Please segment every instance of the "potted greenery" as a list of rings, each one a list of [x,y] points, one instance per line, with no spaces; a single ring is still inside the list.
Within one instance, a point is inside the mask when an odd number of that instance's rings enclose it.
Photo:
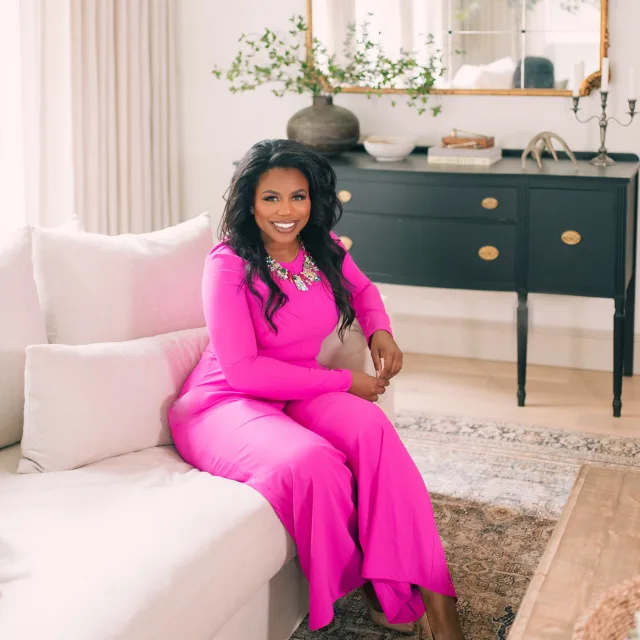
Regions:
[[[309,51],[304,44],[308,25],[300,15],[290,18],[290,29],[283,35],[266,28],[261,36],[240,35],[241,47],[228,69],[214,68],[212,72],[218,79],[225,77],[229,82],[232,93],[249,91],[268,83],[279,85],[271,91],[279,98],[287,93],[312,95],[312,105],[294,114],[287,125],[287,137],[301,141],[326,154],[336,154],[352,148],[360,140],[359,124],[355,115],[346,109],[333,104],[333,97],[348,86],[363,87],[367,96],[380,95],[383,89],[400,88],[406,90],[407,103],[421,113],[426,112],[428,99],[436,77],[441,71],[441,55],[437,51],[430,56],[426,65],[420,64],[414,55],[404,51],[394,59],[389,58],[380,45],[370,38],[367,23],[358,30],[354,25],[349,26],[340,60],[335,54],[329,54],[323,44],[315,38]],[[430,108],[435,116],[440,112],[440,106]],[[427,44],[433,44],[430,37]]]

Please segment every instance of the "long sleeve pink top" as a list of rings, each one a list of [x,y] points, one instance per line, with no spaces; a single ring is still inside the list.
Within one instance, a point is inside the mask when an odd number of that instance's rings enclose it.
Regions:
[[[183,400],[175,410],[196,412],[238,396],[248,396],[279,403],[314,397],[330,391],[346,391],[351,387],[352,375],[349,370],[328,370],[316,361],[323,341],[336,327],[339,319],[331,289],[324,281],[311,284],[308,291],[299,291],[292,282],[275,279],[290,299],[275,315],[274,321],[278,329],[277,335],[267,324],[261,303],[248,289],[245,283],[245,262],[228,246],[222,243],[212,249],[206,260],[203,278],[203,299],[205,316],[210,342],[197,366],[187,380],[180,394]],[[351,256],[347,253],[343,268],[344,277],[351,283],[355,314],[368,340],[377,329],[391,332],[390,323],[377,288],[357,267]],[[303,256],[302,251],[294,262],[281,264],[296,274],[302,270]],[[257,279],[255,286],[266,301],[268,293],[265,284]]]
[[[227,245],[217,245],[207,257],[202,291],[210,343],[168,415],[174,442],[181,457],[197,469],[252,487],[268,501],[295,542],[300,565],[310,584],[310,629],[325,627],[333,618],[335,601],[368,581],[373,584],[387,618],[394,623],[411,623],[425,612],[418,586],[453,597],[455,593],[423,479],[390,421],[374,404],[347,393],[353,378],[347,370],[329,370],[316,362],[323,340],[334,331],[339,319],[331,289],[322,282],[312,283],[307,291],[300,291],[289,281],[276,280],[290,299],[274,316],[277,334],[268,327],[260,300],[245,286],[245,264]],[[364,276],[347,253],[343,268],[346,279],[353,285],[353,306],[367,339],[380,328],[390,332],[389,321],[376,287]],[[296,274],[302,270],[303,254],[286,266]],[[253,283],[266,299],[267,287],[260,280]]]

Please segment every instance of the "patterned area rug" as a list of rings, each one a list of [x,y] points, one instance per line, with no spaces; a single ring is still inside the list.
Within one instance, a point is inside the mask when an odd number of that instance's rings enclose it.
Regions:
[[[640,439],[601,437],[588,434],[536,428],[496,422],[405,414],[399,417],[396,427],[421,471],[431,495],[439,529],[459,596],[459,608],[468,640],[505,640],[527,587],[568,497],[581,464],[592,463],[607,466],[640,466]],[[305,621],[293,636],[293,640],[393,640],[406,637],[383,630],[369,623],[362,594],[356,591],[336,604],[334,623],[319,632],[310,632]]]

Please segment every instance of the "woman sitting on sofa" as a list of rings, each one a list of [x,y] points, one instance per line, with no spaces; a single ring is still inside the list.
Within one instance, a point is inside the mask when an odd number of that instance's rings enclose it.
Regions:
[[[332,622],[334,601],[363,586],[374,622],[409,632],[417,620],[422,637],[440,640],[459,640],[463,637],[456,610],[455,593],[424,481],[389,420],[375,403],[402,366],[402,354],[395,342],[379,292],[355,264],[332,231],[342,212],[336,193],[336,176],[328,161],[300,143],[283,139],[259,142],[248,151],[234,173],[221,225],[221,241],[209,254],[204,268],[203,298],[210,343],[169,413],[174,443],[185,461],[202,471],[250,485],[268,500],[296,544],[301,567],[310,584],[310,629],[318,629]],[[369,343],[377,375],[322,368],[316,361],[323,340],[338,327],[341,338],[357,318]]]

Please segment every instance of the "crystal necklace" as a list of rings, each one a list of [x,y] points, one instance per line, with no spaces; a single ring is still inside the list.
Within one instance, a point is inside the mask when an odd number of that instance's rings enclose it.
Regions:
[[[315,282],[321,281],[319,270],[310,254],[306,250],[300,239],[300,249],[304,256],[303,266],[300,274],[294,274],[272,258],[271,256],[267,255],[266,262],[270,272],[275,273],[278,278],[294,283],[299,291],[308,291],[308,286]]]

